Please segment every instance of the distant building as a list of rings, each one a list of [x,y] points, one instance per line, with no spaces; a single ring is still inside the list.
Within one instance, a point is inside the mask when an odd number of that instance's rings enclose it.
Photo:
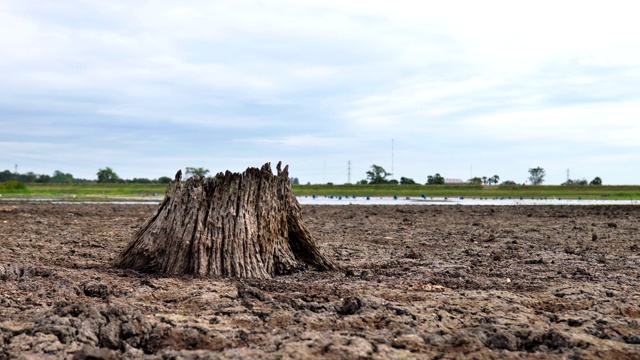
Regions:
[[[445,178],[445,184],[464,184],[465,182],[463,180],[454,178]]]

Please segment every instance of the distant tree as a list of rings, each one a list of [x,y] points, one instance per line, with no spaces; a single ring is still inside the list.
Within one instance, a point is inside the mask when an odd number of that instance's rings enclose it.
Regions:
[[[540,167],[535,167],[537,168],[530,168],[528,171],[530,175],[528,179],[530,181],[531,185],[539,185],[543,184],[546,173],[544,169]]]
[[[61,171],[56,170],[53,174],[49,181],[51,183],[65,183],[70,184],[68,183],[73,183],[74,181],[73,175],[69,173],[64,173]]]
[[[371,170],[366,172],[367,178],[369,180],[369,184],[383,184],[388,183],[387,177],[393,174],[387,172],[383,167],[373,164],[371,166]]]
[[[96,181],[91,179],[77,178],[74,177],[73,179],[73,183],[91,183]]]
[[[596,177],[588,184],[594,186],[598,186],[602,185],[602,179],[600,177]]]
[[[32,172],[28,172],[21,177],[23,177],[23,181],[27,183],[31,183],[36,182],[38,175]]]
[[[500,177],[497,175],[495,175],[491,177],[487,180],[489,183],[489,185],[494,184],[498,184]]]
[[[499,185],[504,186],[512,186],[517,185],[517,183],[511,180],[508,180],[504,181]]]
[[[438,173],[434,174],[436,175],[429,175],[427,178],[427,185],[438,185],[443,184],[445,183],[445,179]]]
[[[0,182],[4,182],[12,180],[16,179],[15,178],[15,174],[8,170],[4,170],[6,171],[0,172]]]
[[[109,167],[104,168],[106,169],[101,169],[100,168],[98,172],[97,171],[98,183],[115,183],[120,181],[120,180],[119,176]]]
[[[138,184],[148,184],[153,182],[150,179],[146,178],[134,178],[131,180],[127,182]]]
[[[39,175],[38,175],[36,180],[34,181],[37,183],[49,183],[51,179],[51,176],[45,174],[41,174]]]
[[[291,183],[291,185],[300,185],[299,179],[296,177],[294,177],[290,179]]]
[[[369,180],[363,179],[359,181],[355,184],[360,185],[366,185],[370,182],[367,181]]]
[[[164,176],[157,179],[157,183],[164,184],[168,184],[172,182],[172,179],[169,177]]]
[[[482,185],[482,179],[479,177],[475,177],[470,179],[469,178],[468,183],[471,185]]]
[[[389,179],[387,183],[389,184],[393,184],[395,185],[399,184],[398,180],[394,179],[391,179],[390,181]]]
[[[588,183],[586,179],[577,179],[575,180],[573,179],[569,179],[560,185],[565,186],[584,186],[588,185]]]
[[[417,183],[411,178],[401,177],[400,182],[401,185],[414,185]]]
[[[485,185],[487,184],[487,179],[489,179],[485,176],[483,176],[482,179],[482,184]]]
[[[186,167],[185,172],[187,177],[193,176],[195,175],[205,177],[209,172],[209,170],[201,167],[195,168],[197,167]]]

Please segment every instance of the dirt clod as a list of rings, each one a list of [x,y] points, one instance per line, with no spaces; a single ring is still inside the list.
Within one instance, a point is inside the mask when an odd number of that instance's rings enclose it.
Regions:
[[[341,306],[339,306],[337,312],[341,315],[352,315],[357,313],[362,307],[363,303],[361,299],[357,297],[348,297],[343,300]]]
[[[116,358],[114,352],[111,350],[103,348],[96,348],[89,345],[84,345],[81,350],[74,354],[73,360],[111,360]]]

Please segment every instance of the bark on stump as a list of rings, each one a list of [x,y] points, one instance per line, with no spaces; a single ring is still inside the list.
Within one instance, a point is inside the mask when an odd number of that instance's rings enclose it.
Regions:
[[[277,176],[273,174],[269,162],[260,169],[250,167],[243,173],[219,173],[213,178],[206,179],[194,175],[183,184],[180,171],[176,174],[174,186],[169,185],[165,197],[152,217],[150,217],[115,261],[115,266],[160,274],[189,274],[202,277],[211,276],[268,278],[274,275],[285,274],[304,269],[309,265],[319,270],[337,269],[335,265],[321,253],[302,218],[301,208],[292,192],[288,175],[288,166],[281,170],[281,162],[277,166]]]

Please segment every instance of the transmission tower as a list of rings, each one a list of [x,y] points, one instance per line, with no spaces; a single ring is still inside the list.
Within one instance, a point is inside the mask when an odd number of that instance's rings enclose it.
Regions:
[[[351,184],[351,162],[349,159],[348,164],[348,181],[347,183]]]

